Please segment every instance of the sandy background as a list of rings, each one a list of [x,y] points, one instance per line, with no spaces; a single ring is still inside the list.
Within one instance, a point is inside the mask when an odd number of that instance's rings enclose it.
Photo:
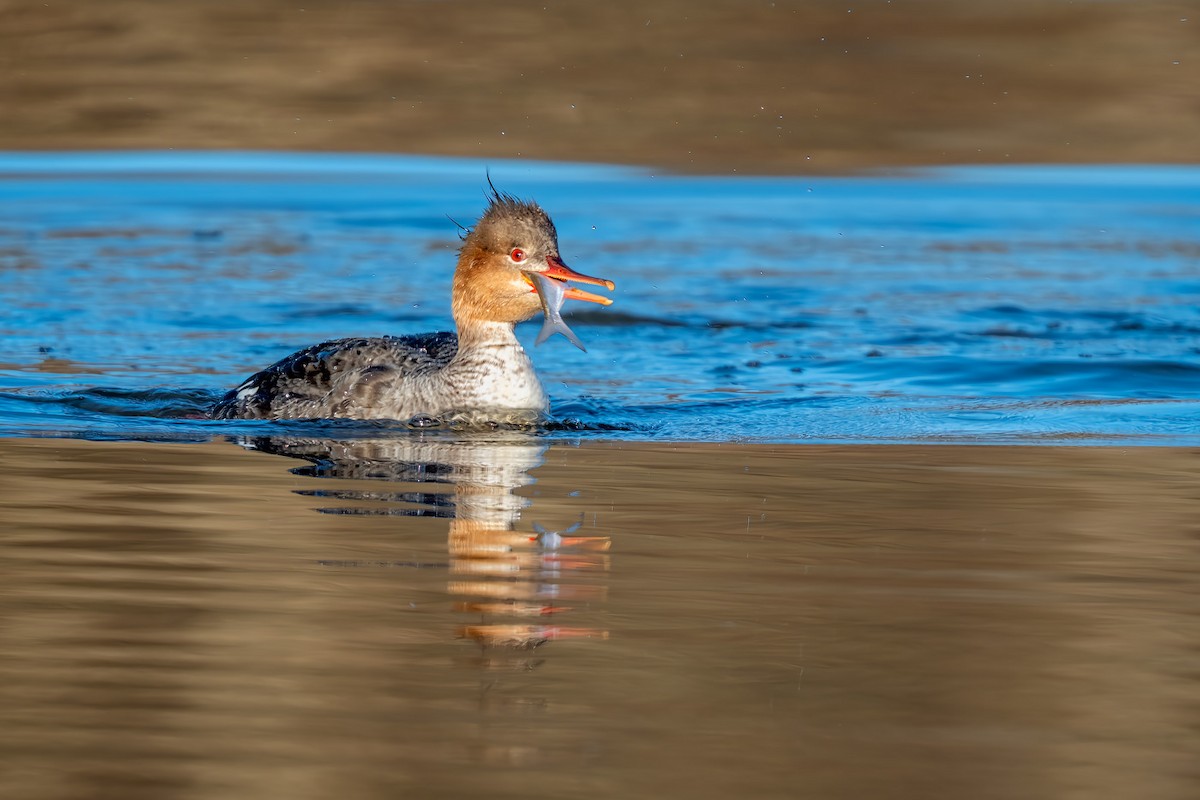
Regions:
[[[1058,0],[879,0],[827,2],[485,2],[279,0],[82,3],[0,0],[0,149],[265,149],[398,152],[650,164],[684,171],[793,173],[842,171],[874,166],[954,163],[1093,162],[1194,163],[1200,152],[1200,10],[1194,2],[1098,2]]]

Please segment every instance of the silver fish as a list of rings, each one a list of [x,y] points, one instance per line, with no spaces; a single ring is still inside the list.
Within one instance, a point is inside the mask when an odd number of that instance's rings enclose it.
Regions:
[[[535,346],[540,345],[556,333],[560,333],[585,353],[586,348],[566,324],[560,313],[561,308],[565,301],[565,292],[568,286],[565,282],[547,277],[539,273],[528,273],[534,283],[540,299],[544,314],[544,324],[535,341]]]

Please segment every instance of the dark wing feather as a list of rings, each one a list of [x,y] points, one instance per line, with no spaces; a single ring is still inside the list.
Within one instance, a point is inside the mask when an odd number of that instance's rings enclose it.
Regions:
[[[336,377],[343,381],[350,375],[356,385],[366,385],[384,376],[395,377],[443,367],[457,354],[457,337],[454,333],[443,332],[419,336],[339,339],[317,344],[292,354],[248,378],[214,405],[211,414],[214,419],[260,419],[284,416],[298,418],[327,416],[331,414],[305,411],[326,403]]]

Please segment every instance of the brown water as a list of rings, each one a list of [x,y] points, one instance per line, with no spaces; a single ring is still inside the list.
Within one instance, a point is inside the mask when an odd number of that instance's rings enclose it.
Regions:
[[[0,0],[0,150],[85,149],[223,149],[394,152],[504,158],[631,163],[703,173],[836,173],[867,167],[975,163],[1195,163],[1200,129],[1196,98],[1200,19],[1194,0],[882,0],[578,2],[554,2],[293,0],[66,3]]]
[[[519,437],[482,442],[433,438],[351,443],[259,439],[248,445],[305,459],[251,452],[223,440],[194,445],[0,439],[0,754],[0,795],[6,798],[461,797],[632,797],[1191,798],[1200,793],[1198,704],[1200,453],[1186,449],[552,444]],[[560,531],[582,522],[558,551],[529,540],[540,530]]]

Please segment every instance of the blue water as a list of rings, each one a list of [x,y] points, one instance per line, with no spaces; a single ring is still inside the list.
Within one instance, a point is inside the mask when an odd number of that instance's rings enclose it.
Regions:
[[[285,154],[0,154],[0,434],[182,439],[269,432],[376,436],[401,424],[216,422],[200,418],[206,405],[250,373],[307,344],[337,336],[411,333],[450,328],[448,290],[458,240],[452,218],[468,226],[484,205],[485,168],[502,190],[538,200],[557,221],[564,258],[577,269],[617,281],[612,308],[568,310],[568,321],[590,349],[585,355],[558,336],[533,353],[555,405],[547,437],[738,441],[921,441],[1200,444],[1200,167],[1008,167],[939,169],[839,178],[689,177],[607,166],[403,157]],[[529,348],[540,324],[532,321],[519,329]]]

